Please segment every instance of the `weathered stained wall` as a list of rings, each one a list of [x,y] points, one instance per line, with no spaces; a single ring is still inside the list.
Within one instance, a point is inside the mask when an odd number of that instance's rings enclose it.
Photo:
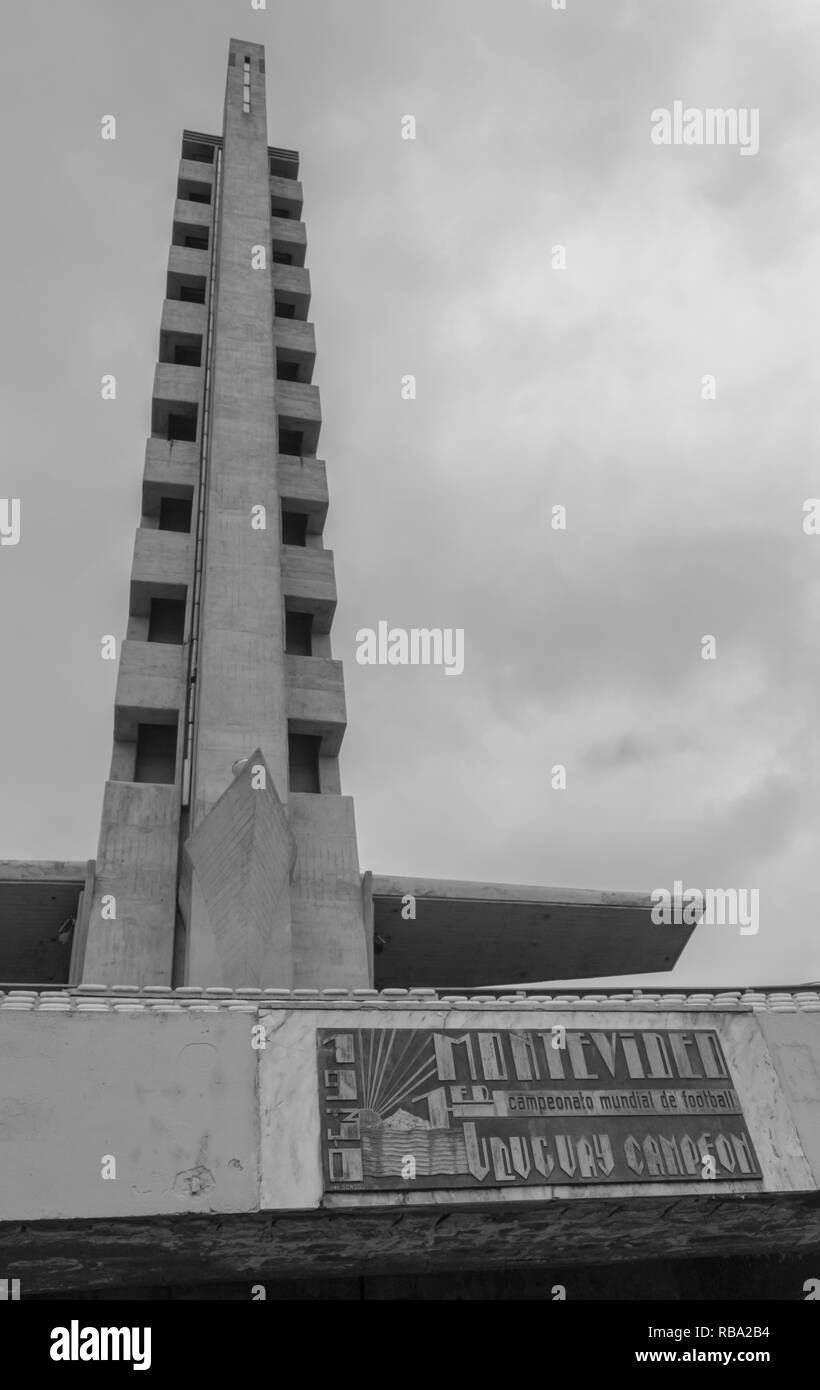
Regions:
[[[813,1075],[820,1064],[820,1002],[774,1006],[775,1012],[688,1006],[517,1001],[505,1004],[454,1002],[408,993],[239,992],[159,989],[137,995],[81,989],[74,994],[15,992],[0,1000],[0,1262],[6,1274],[23,1278],[29,1292],[225,1279],[336,1277],[424,1270],[507,1268],[616,1260],[781,1254],[794,1258],[820,1246],[820,1138]],[[322,1194],[316,1030],[364,1028],[546,1029],[559,1020],[569,1029],[716,1029],[764,1175],[761,1181],[624,1183],[476,1190]],[[101,1176],[105,1154],[117,1159],[116,1180]],[[263,1023],[267,1046],[254,1050],[251,1031]]]
[[[3,1008],[0,1013],[0,1218],[31,1220],[60,1217],[115,1216],[200,1210],[251,1211],[258,1205],[258,1129],[255,1098],[255,1057],[249,1045],[247,1020],[228,1013],[186,1014],[89,1012],[68,1014],[44,1011],[20,1015]],[[104,1155],[116,1158],[116,1179],[101,1177]]]
[[[167,984],[171,980],[176,902],[177,842],[179,819],[179,783],[165,785],[111,780],[106,784],[82,976],[104,981],[128,978],[141,985]],[[116,917],[111,920],[109,903],[114,899]]]
[[[536,1187],[478,1190],[322,1194],[316,1030],[357,1028],[547,1029],[558,1020],[569,1029],[715,1028],[719,1035],[763,1173],[762,1181],[720,1182],[720,1199],[736,1193],[815,1191],[820,1185],[820,1110],[809,1079],[820,1063],[820,1015],[681,1009],[674,1011],[519,1003],[502,1007],[451,1007],[438,999],[345,996],[321,1000],[283,994],[267,1003],[218,990],[204,996],[193,990],[128,995],[10,996],[0,1007],[0,1127],[4,1180],[0,1187],[0,1220],[203,1212],[379,1207],[484,1206],[545,1200],[624,1199],[716,1193],[708,1181]],[[101,1161],[107,1153],[118,1159],[116,1181],[101,1179]],[[254,1050],[251,1029],[263,1022],[267,1046]]]
[[[757,1021],[780,1083],[788,1099],[789,1108],[798,1130],[802,1147],[811,1168],[815,1183],[820,1187],[820,1015],[813,1015],[814,1027],[806,1027],[806,1018],[790,1013],[765,1011],[757,1015]]]

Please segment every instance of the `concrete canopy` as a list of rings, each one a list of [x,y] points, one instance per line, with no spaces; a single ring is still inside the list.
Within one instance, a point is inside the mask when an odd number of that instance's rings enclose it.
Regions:
[[[479,988],[578,978],[601,978],[622,974],[670,971],[675,966],[694,928],[690,926],[656,926],[650,918],[652,903],[648,894],[481,883],[373,875],[372,881],[375,987],[380,989],[394,987]],[[415,919],[402,917],[403,899],[415,898]]]
[[[57,932],[71,919],[77,920],[80,897],[86,885],[88,867],[86,863],[54,861],[0,861],[0,980],[20,985],[62,983],[68,982],[73,942],[71,934],[60,940]]]

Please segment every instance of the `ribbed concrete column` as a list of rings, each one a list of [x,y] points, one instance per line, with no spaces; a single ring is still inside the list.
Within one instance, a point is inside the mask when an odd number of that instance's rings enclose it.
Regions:
[[[287,727],[277,479],[277,431],[270,233],[270,207],[263,47],[231,39],[225,107],[218,276],[211,389],[211,431],[194,751],[192,813],[193,831],[231,783],[233,762],[261,747],[280,799],[287,799]],[[250,114],[243,111],[244,58],[250,57]],[[267,530],[252,529],[253,507],[266,507]],[[253,247],[265,248],[266,269],[252,268]]]
[[[190,868],[190,892],[181,893],[181,910],[187,918],[186,978],[214,985],[256,985],[268,957],[268,982],[288,988],[294,978],[289,880],[295,854],[283,807],[288,791],[288,750],[277,454],[270,195],[263,46],[231,39],[225,105],[211,389],[210,434],[192,778],[190,834],[186,848],[185,878]],[[266,821],[249,773],[234,784],[233,765],[255,751],[264,759],[267,794],[279,833],[267,844]],[[247,869],[251,879],[226,896],[208,871],[217,864],[226,883]],[[247,107],[246,72],[250,72],[250,111]]]

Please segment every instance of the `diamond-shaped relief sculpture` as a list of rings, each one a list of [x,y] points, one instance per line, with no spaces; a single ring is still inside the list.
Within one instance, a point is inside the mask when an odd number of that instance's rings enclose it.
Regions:
[[[206,910],[216,952],[222,967],[222,984],[232,987],[259,984],[269,949],[279,945],[290,969],[291,945],[290,885],[296,861],[296,843],[262,751],[258,748],[187,841],[184,849],[192,868],[196,895]],[[203,930],[205,925],[194,916],[193,931]]]

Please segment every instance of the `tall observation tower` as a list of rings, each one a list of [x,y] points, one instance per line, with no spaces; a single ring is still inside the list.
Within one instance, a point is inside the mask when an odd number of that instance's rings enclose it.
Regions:
[[[128,618],[115,699],[113,753],[95,862],[0,862],[0,984],[94,986],[123,990],[195,988],[261,990],[504,986],[672,969],[692,929],[662,932],[651,921],[649,895],[376,875],[360,871],[352,799],[341,795],[338,758],[346,721],[342,667],[330,650],[336,595],[333,555],[322,544],[328,497],[325,464],[317,455],[321,422],[318,388],[312,382],[315,351],[298,155],[267,143],[264,48],[230,40],[222,135],[183,132],[144,473],[142,513],[135,540]]]
[[[331,628],[336,601],[333,554],[322,543],[328,500],[325,464],[317,457],[321,420],[318,388],[312,382],[315,348],[297,153],[268,145],[263,47],[230,41],[222,136],[184,132],[143,482],[143,511],[135,541],[128,622],[116,690],[113,757],[105,797],[81,977],[105,984],[167,985],[193,979],[226,986],[368,985],[369,968],[352,799],[340,796],[338,755],[346,721],[342,666],[331,658]]]

